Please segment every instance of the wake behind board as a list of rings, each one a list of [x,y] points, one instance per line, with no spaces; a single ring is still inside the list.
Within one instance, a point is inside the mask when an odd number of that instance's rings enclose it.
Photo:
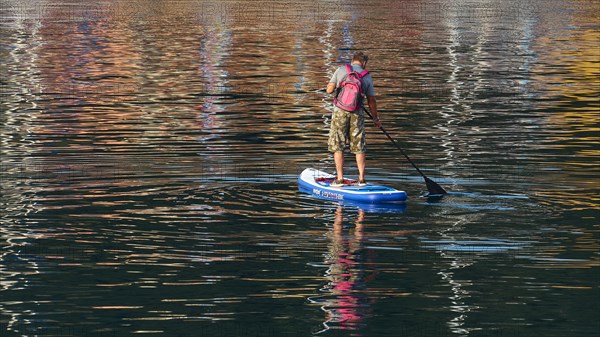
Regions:
[[[334,180],[336,176],[311,168],[306,168],[300,175],[298,179],[299,190],[309,193],[317,197],[324,199],[343,201],[345,200],[363,203],[379,203],[402,202],[406,200],[407,196],[406,192],[397,190],[388,186],[372,184],[369,183],[365,186],[358,186],[358,181],[350,180],[346,180],[344,187],[331,187],[330,185]]]

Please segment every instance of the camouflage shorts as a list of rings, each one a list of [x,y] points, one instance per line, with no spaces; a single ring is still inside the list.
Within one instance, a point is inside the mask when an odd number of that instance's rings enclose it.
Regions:
[[[362,109],[355,112],[347,112],[335,106],[333,111],[329,136],[328,147],[329,152],[343,151],[348,142],[350,145],[350,151],[355,154],[365,152],[365,138],[364,113]]]

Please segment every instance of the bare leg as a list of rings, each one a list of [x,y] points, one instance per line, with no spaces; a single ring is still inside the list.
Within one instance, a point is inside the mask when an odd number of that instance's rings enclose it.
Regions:
[[[359,180],[363,180],[365,179],[364,174],[365,176],[366,158],[365,153],[357,153],[356,156],[356,160],[357,166],[359,173]]]
[[[344,156],[342,151],[336,151],[338,152],[334,152],[334,160],[336,168],[337,178],[339,180],[343,179],[344,160]]]

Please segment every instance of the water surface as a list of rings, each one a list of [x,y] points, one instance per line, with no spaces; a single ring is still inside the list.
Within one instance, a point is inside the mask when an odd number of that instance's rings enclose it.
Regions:
[[[0,5],[1,108],[0,147],[1,194],[0,241],[0,336],[595,336],[600,334],[599,313],[598,158],[599,91],[598,3],[594,1],[555,1],[493,2],[480,0],[468,2],[379,1],[374,3],[302,1],[293,5],[276,2],[117,1],[100,3],[3,1]],[[440,200],[426,199],[424,181],[376,128],[368,129],[368,179],[406,190],[410,200],[401,207],[364,207],[320,201],[297,191],[297,174],[307,166],[333,171],[333,158],[325,150],[332,100],[321,91],[332,72],[358,49],[368,51],[383,125],[427,175],[451,192]],[[347,159],[348,176],[357,174],[351,157]]]

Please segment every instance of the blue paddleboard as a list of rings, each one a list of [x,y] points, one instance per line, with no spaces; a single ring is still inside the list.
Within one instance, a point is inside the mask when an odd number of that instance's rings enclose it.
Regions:
[[[401,202],[407,200],[407,195],[405,191],[400,191],[387,186],[373,184],[369,183],[365,186],[358,186],[358,181],[348,180],[343,187],[331,187],[330,185],[334,180],[336,176],[311,168],[306,168],[300,175],[298,179],[299,190],[306,192],[323,199],[343,201],[345,200],[363,203],[378,203]]]

